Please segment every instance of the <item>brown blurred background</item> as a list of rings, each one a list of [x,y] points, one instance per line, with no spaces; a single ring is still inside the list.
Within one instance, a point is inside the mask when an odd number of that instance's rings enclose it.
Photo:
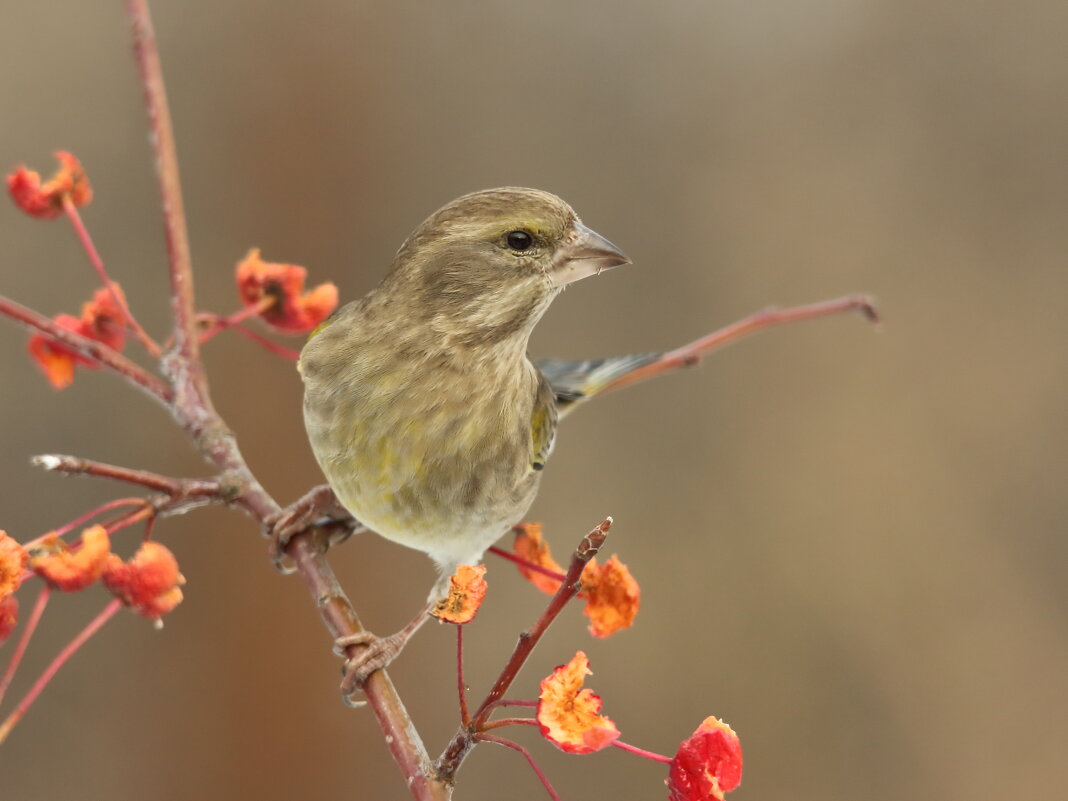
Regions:
[[[189,1],[154,3],[182,163],[200,306],[223,313],[236,308],[232,265],[252,245],[274,260],[300,262],[351,300],[375,285],[404,236],[432,209],[464,191],[518,183],[557,191],[637,263],[576,287],[557,302],[534,338],[537,356],[590,356],[670,348],[765,305],[802,303],[862,289],[879,297],[887,325],[878,333],[854,318],[811,323],[744,342],[696,370],[604,398],[568,420],[533,513],[561,554],[607,513],[616,517],[611,543],[642,581],[644,609],[631,632],[591,642],[577,608],[566,613],[538,651],[515,694],[533,697],[538,679],[582,647],[593,661],[592,684],[630,742],[669,753],[708,713],[727,719],[743,736],[747,776],[735,799],[1050,799],[1062,794],[1068,696],[1066,253],[1068,246],[1068,6],[1035,0],[1000,5],[936,2],[570,2],[298,3]],[[180,556],[188,598],[158,633],[134,615],[120,615],[63,670],[0,752],[3,799],[139,799],[406,798],[369,713],[344,709],[337,697],[338,662],[303,588],[269,569],[256,529],[238,513],[214,510],[165,521],[156,532]],[[0,163],[52,169],[51,150],[68,147],[85,161],[98,195],[84,216],[108,265],[153,333],[166,331],[165,256],[139,87],[120,3],[5,3],[0,18]],[[0,331],[2,527],[26,540],[123,491],[95,480],[63,480],[30,469],[30,454],[63,451],[184,476],[206,471],[160,409],[106,375],[81,372],[69,391],[52,392],[25,356],[23,331]],[[221,337],[207,351],[216,399],[266,488],[286,502],[320,480],[302,434],[299,381],[291,366],[237,338]],[[68,226],[25,219],[1,203],[2,292],[47,313],[76,312],[95,282]],[[433,575],[427,558],[368,536],[347,544],[334,560],[367,624],[382,633],[398,627],[420,604]],[[456,727],[451,632],[430,626],[391,671],[434,755]],[[564,798],[664,798],[662,767],[615,752],[570,758],[520,731]],[[467,635],[469,683],[481,692],[544,599],[492,559],[490,603]],[[502,800],[545,797],[518,754],[484,747],[461,770],[458,798]],[[105,599],[97,592],[54,599],[6,707]]]

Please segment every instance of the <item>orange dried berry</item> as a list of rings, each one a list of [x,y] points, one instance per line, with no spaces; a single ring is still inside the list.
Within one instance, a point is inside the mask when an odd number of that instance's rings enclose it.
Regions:
[[[474,618],[486,594],[487,584],[484,578],[486,571],[485,566],[460,565],[450,579],[450,587],[448,596],[437,603],[431,614],[443,621],[458,624],[466,624]]]
[[[612,721],[600,714],[602,701],[590,688],[582,689],[584,677],[591,674],[587,656],[580,650],[568,663],[557,667],[552,674],[541,682],[536,718],[541,734],[564,752],[579,754],[592,753],[608,746],[620,736],[620,732]]]
[[[15,592],[21,584],[24,571],[28,561],[28,556],[24,548],[15,540],[3,530],[0,530],[0,597],[5,597]]]
[[[21,584],[28,559],[25,549],[4,531],[0,529],[0,600],[7,598],[17,591]]]
[[[725,794],[736,788],[741,782],[743,761],[739,738],[730,726],[711,716],[704,720],[689,738],[681,743],[679,749],[671,763],[668,781],[669,801],[723,801]]]
[[[95,365],[64,345],[41,334],[35,334],[29,340],[27,348],[32,359],[39,365],[54,388],[63,389],[73,382],[75,365],[80,365],[93,369]],[[61,328],[80,334],[82,330],[81,320],[66,314],[61,314],[52,319]]]
[[[105,528],[99,525],[95,525],[83,531],[80,546],[76,550],[54,535],[47,537],[39,547],[33,549],[30,555],[30,569],[54,587],[65,592],[77,591],[89,586],[101,576],[105,568],[110,550],[109,536]]]
[[[553,559],[548,545],[542,537],[542,526],[538,523],[522,523],[515,527],[516,535],[513,545],[514,554],[527,562],[554,572],[562,577],[564,572],[560,565]],[[522,576],[547,595],[555,595],[561,584],[561,580],[521,565],[517,565]]]
[[[584,612],[591,622],[588,628],[593,637],[603,638],[630,627],[634,622],[640,606],[640,588],[627,567],[614,554],[604,565],[598,565],[595,558],[588,563],[581,576],[582,589],[577,595],[586,601]]]
[[[62,214],[64,198],[69,198],[76,208],[88,204],[92,198],[92,190],[85,172],[77,158],[65,151],[56,151],[55,156],[61,165],[48,181],[42,184],[40,174],[22,165],[7,177],[8,190],[18,207],[28,215],[41,219],[53,219]]]
[[[56,315],[54,322],[61,328],[106,345],[114,350],[121,351],[125,344],[126,314],[116,302],[111,291],[105,287],[96,291],[91,300],[83,304],[81,318],[65,314]],[[75,365],[90,369],[98,369],[98,365],[61,343],[43,334],[37,334],[31,337],[27,347],[32,358],[39,365],[54,388],[59,389],[69,386],[73,380]],[[119,298],[123,297],[121,287],[113,282],[112,287]]]
[[[126,563],[113,553],[108,557],[102,580],[105,586],[125,605],[132,608],[144,617],[158,619],[175,608],[184,598],[180,588],[185,582],[173,553],[162,544],[154,541],[147,541],[142,544],[132,558]]]
[[[0,599],[0,646],[4,643],[16,626],[17,624],[19,605],[17,598],[13,595],[9,595]]]
[[[296,265],[264,262],[260,257],[260,250],[254,248],[249,251],[244,260],[238,263],[236,270],[236,278],[241,301],[247,307],[259,304],[269,297],[275,301],[259,314],[266,323],[280,332],[291,333],[305,333],[311,331],[330,315],[337,306],[338,290],[333,283],[327,282],[305,291],[306,269]]]
[[[113,281],[110,289],[106,287],[96,290],[91,300],[83,304],[81,317],[82,329],[79,333],[88,338],[102,343],[115,350],[120,351],[124,348],[127,319],[126,313],[116,300],[116,296],[125,303],[125,298],[121,287]]]

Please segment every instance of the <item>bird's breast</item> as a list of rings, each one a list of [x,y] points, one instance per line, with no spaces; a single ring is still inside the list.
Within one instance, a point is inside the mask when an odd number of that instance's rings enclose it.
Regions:
[[[525,514],[534,496],[555,427],[555,411],[546,407],[536,371],[526,362],[492,376],[421,363],[394,362],[384,359],[366,369],[356,368],[342,378],[334,374],[326,383],[306,368],[305,420],[314,453],[340,501],[361,521],[388,538],[434,554],[448,549],[451,542],[463,542],[475,556]]]

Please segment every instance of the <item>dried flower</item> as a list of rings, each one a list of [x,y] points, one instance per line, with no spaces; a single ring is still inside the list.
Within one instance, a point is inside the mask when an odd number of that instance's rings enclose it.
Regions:
[[[77,158],[65,151],[57,151],[55,155],[61,166],[47,182],[42,185],[40,174],[21,165],[14,173],[7,176],[8,190],[18,207],[28,215],[41,219],[53,219],[62,214],[64,198],[69,198],[75,207],[85,206],[92,200],[92,190],[85,172]]]
[[[602,701],[590,688],[581,689],[585,676],[591,674],[587,656],[580,650],[568,663],[557,667],[550,676],[541,681],[536,718],[542,735],[564,752],[579,754],[592,753],[608,746],[619,737],[620,733],[613,722],[600,714]]]
[[[155,541],[147,541],[142,544],[132,558],[127,563],[112,553],[108,558],[102,578],[104,585],[127,606],[131,607],[144,617],[157,619],[174,609],[184,598],[180,588],[185,582],[173,553],[162,544]]]
[[[105,528],[99,524],[83,530],[80,547],[72,548],[63,540],[53,535],[46,538],[40,546],[32,550],[30,557],[30,568],[54,587],[65,592],[79,591],[95,582],[103,573],[110,550],[109,536]]]
[[[598,565],[595,558],[588,563],[581,576],[582,589],[577,595],[586,601],[584,612],[591,622],[588,628],[593,636],[601,638],[609,636],[632,625],[640,607],[640,587],[627,568],[615,554],[604,565]]]
[[[640,606],[640,587],[625,565],[614,555],[602,566],[593,557],[581,573],[581,591],[576,595],[586,601],[584,612],[591,621],[589,630],[594,636],[603,638],[633,625]],[[514,553],[525,561],[562,575],[564,571],[552,556],[548,544],[543,540],[540,523],[525,523],[516,526],[516,536],[513,546]],[[520,564],[518,568],[521,574],[545,594],[554,594],[559,588],[562,581]]]
[[[4,531],[0,529],[0,600],[7,598],[17,591],[22,582],[25,569],[28,561],[28,557],[23,547]]]
[[[305,268],[295,265],[264,262],[260,257],[260,250],[253,248],[236,267],[236,277],[241,301],[246,306],[255,306],[270,297],[275,301],[259,314],[266,323],[282,333],[307,333],[321,323],[336,308],[338,300],[337,287],[332,283],[323,283],[306,292],[304,288],[307,272]]]
[[[90,301],[83,304],[81,318],[65,314],[57,315],[53,320],[59,327],[95,341],[100,342],[117,351],[121,351],[125,344],[126,315],[109,289],[105,287],[97,290]],[[98,370],[98,365],[65,345],[42,334],[34,334],[28,344],[28,351],[44,372],[50,383],[57,389],[65,388],[72,382],[75,366]],[[113,283],[112,288],[119,297],[123,297],[121,287]]]
[[[474,618],[483,600],[487,590],[487,584],[484,578],[486,571],[485,566],[460,565],[450,579],[450,587],[448,596],[440,601],[431,613],[441,621],[459,624],[466,624]]]
[[[17,597],[13,595],[9,595],[0,599],[0,646],[4,643],[16,626],[18,617],[19,605]]]
[[[522,523],[515,527],[516,535],[513,545],[513,550],[516,555],[528,562],[562,575],[564,571],[551,555],[549,547],[542,537],[542,526],[538,523]],[[538,571],[532,570],[520,564],[518,568],[521,574],[545,594],[552,595],[559,589],[561,581]]]

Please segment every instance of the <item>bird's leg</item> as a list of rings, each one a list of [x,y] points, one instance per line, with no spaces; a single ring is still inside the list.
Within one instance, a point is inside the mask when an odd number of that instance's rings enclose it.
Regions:
[[[372,673],[389,665],[400,653],[411,638],[430,617],[430,611],[435,607],[437,602],[432,600],[403,628],[394,634],[384,637],[379,637],[370,632],[364,631],[338,638],[334,645],[334,652],[346,659],[343,669],[344,675],[341,685],[342,697],[349,706],[358,706],[351,697],[362,688]],[[363,647],[354,655],[350,654],[349,647]]]
[[[323,484],[312,489],[294,503],[281,510],[278,516],[266,521],[265,534],[271,541],[269,547],[269,555],[276,568],[283,572],[292,572],[284,565],[285,549],[292,537],[306,530],[313,524],[324,520],[328,522],[345,524],[337,529],[341,532],[330,539],[329,545],[337,544],[350,536],[359,529],[360,525],[340,503],[329,485]]]

